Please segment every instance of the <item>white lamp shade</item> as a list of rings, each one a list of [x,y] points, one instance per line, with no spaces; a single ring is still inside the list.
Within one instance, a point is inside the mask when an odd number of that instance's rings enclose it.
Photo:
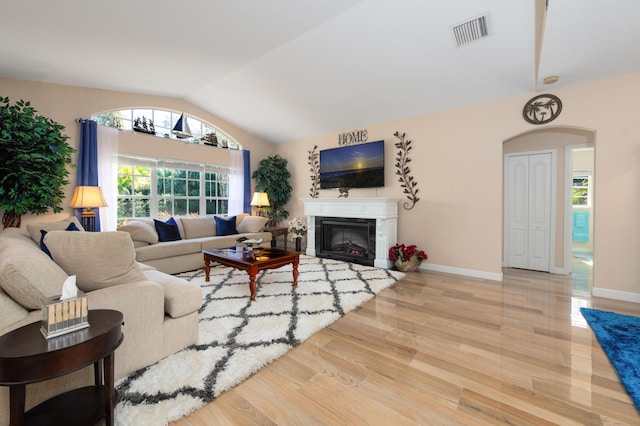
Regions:
[[[70,205],[73,208],[86,208],[88,209],[100,207],[108,207],[100,186],[76,186]]]
[[[266,192],[254,192],[252,200],[250,204],[257,207],[261,207],[270,206],[269,202],[268,195]]]

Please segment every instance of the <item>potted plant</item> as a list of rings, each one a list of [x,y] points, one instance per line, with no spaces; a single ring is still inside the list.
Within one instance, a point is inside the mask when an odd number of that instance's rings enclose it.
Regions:
[[[256,191],[261,192],[266,192],[268,195],[270,206],[265,207],[266,214],[269,218],[268,226],[276,225],[289,216],[289,213],[284,207],[291,197],[292,188],[289,182],[291,175],[287,168],[288,161],[278,155],[267,157],[259,162],[258,167],[254,172],[252,176],[256,181]]]
[[[69,175],[68,165],[72,166],[72,155],[75,150],[66,142],[68,136],[61,134],[65,127],[50,119],[38,114],[28,101],[19,100],[14,105],[10,105],[9,97],[0,98],[0,156],[3,160],[0,164],[0,207],[3,211],[3,227],[20,227],[22,215],[29,213],[44,214],[50,209],[57,213],[62,211],[62,202],[64,198],[63,187],[69,183],[67,179]]]
[[[389,259],[395,262],[396,268],[404,272],[414,271],[417,270],[422,261],[428,258],[427,254],[422,250],[418,249],[416,245],[395,244],[394,246],[389,249]]]
[[[305,222],[298,218],[294,218],[293,220],[289,222],[289,226],[288,231],[292,241],[296,241],[295,242],[296,251],[301,251],[301,239],[306,235],[307,231],[307,227]]]

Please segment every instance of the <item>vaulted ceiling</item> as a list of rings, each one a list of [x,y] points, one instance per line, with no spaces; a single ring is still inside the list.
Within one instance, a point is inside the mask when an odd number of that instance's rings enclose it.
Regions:
[[[553,93],[553,88],[640,71],[640,0],[547,0],[510,0],[225,0],[136,0],[86,1],[0,0],[0,76],[13,78],[180,97],[272,143],[285,142],[508,97],[544,91]],[[481,16],[486,17],[487,36],[458,47],[451,28]],[[559,82],[547,86],[541,82],[545,76],[559,75]]]

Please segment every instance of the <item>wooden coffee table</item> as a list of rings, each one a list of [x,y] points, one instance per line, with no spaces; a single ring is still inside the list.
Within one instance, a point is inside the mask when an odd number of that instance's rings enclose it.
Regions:
[[[250,300],[255,302],[256,284],[256,277],[258,272],[262,270],[272,269],[276,269],[288,264],[293,264],[293,286],[297,286],[299,257],[300,253],[296,252],[291,252],[275,248],[255,248],[251,250],[241,247],[219,249],[203,250],[205,267],[206,281],[210,282],[210,262],[214,261],[226,266],[232,267],[246,271],[249,275],[250,283]]]
[[[46,340],[40,332],[40,322],[27,325],[0,336],[0,385],[10,386],[10,425],[34,424],[41,425],[80,425],[95,424],[105,418],[107,426],[114,424],[114,352],[124,339],[121,330],[123,314],[114,310],[91,310],[87,313],[90,327]],[[95,385],[74,390],[52,398],[31,409],[25,415],[25,395],[26,385],[60,376],[80,369],[94,363],[94,375]]]

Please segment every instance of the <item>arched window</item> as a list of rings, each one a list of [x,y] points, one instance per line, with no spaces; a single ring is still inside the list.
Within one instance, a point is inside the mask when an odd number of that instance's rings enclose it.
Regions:
[[[128,219],[170,216],[229,214],[230,174],[232,170],[229,166],[137,156],[120,153],[118,157],[117,196],[117,223],[121,224]],[[126,132],[140,132],[185,143],[192,143],[236,150],[242,150],[241,145],[229,136],[212,125],[197,118],[179,112],[152,108],[132,108],[108,111],[91,115],[93,120],[104,125],[117,128]],[[173,131],[180,119],[186,126],[182,132]],[[185,131],[191,135],[185,137]]]
[[[211,124],[186,114],[174,111],[150,108],[133,108],[108,111],[92,115],[92,119],[101,124],[117,128],[125,131],[140,132],[183,142],[197,143],[207,145],[238,150],[242,148],[240,144],[228,135],[221,131]],[[190,137],[178,136],[172,131],[182,116],[183,118],[183,127],[189,129]]]

